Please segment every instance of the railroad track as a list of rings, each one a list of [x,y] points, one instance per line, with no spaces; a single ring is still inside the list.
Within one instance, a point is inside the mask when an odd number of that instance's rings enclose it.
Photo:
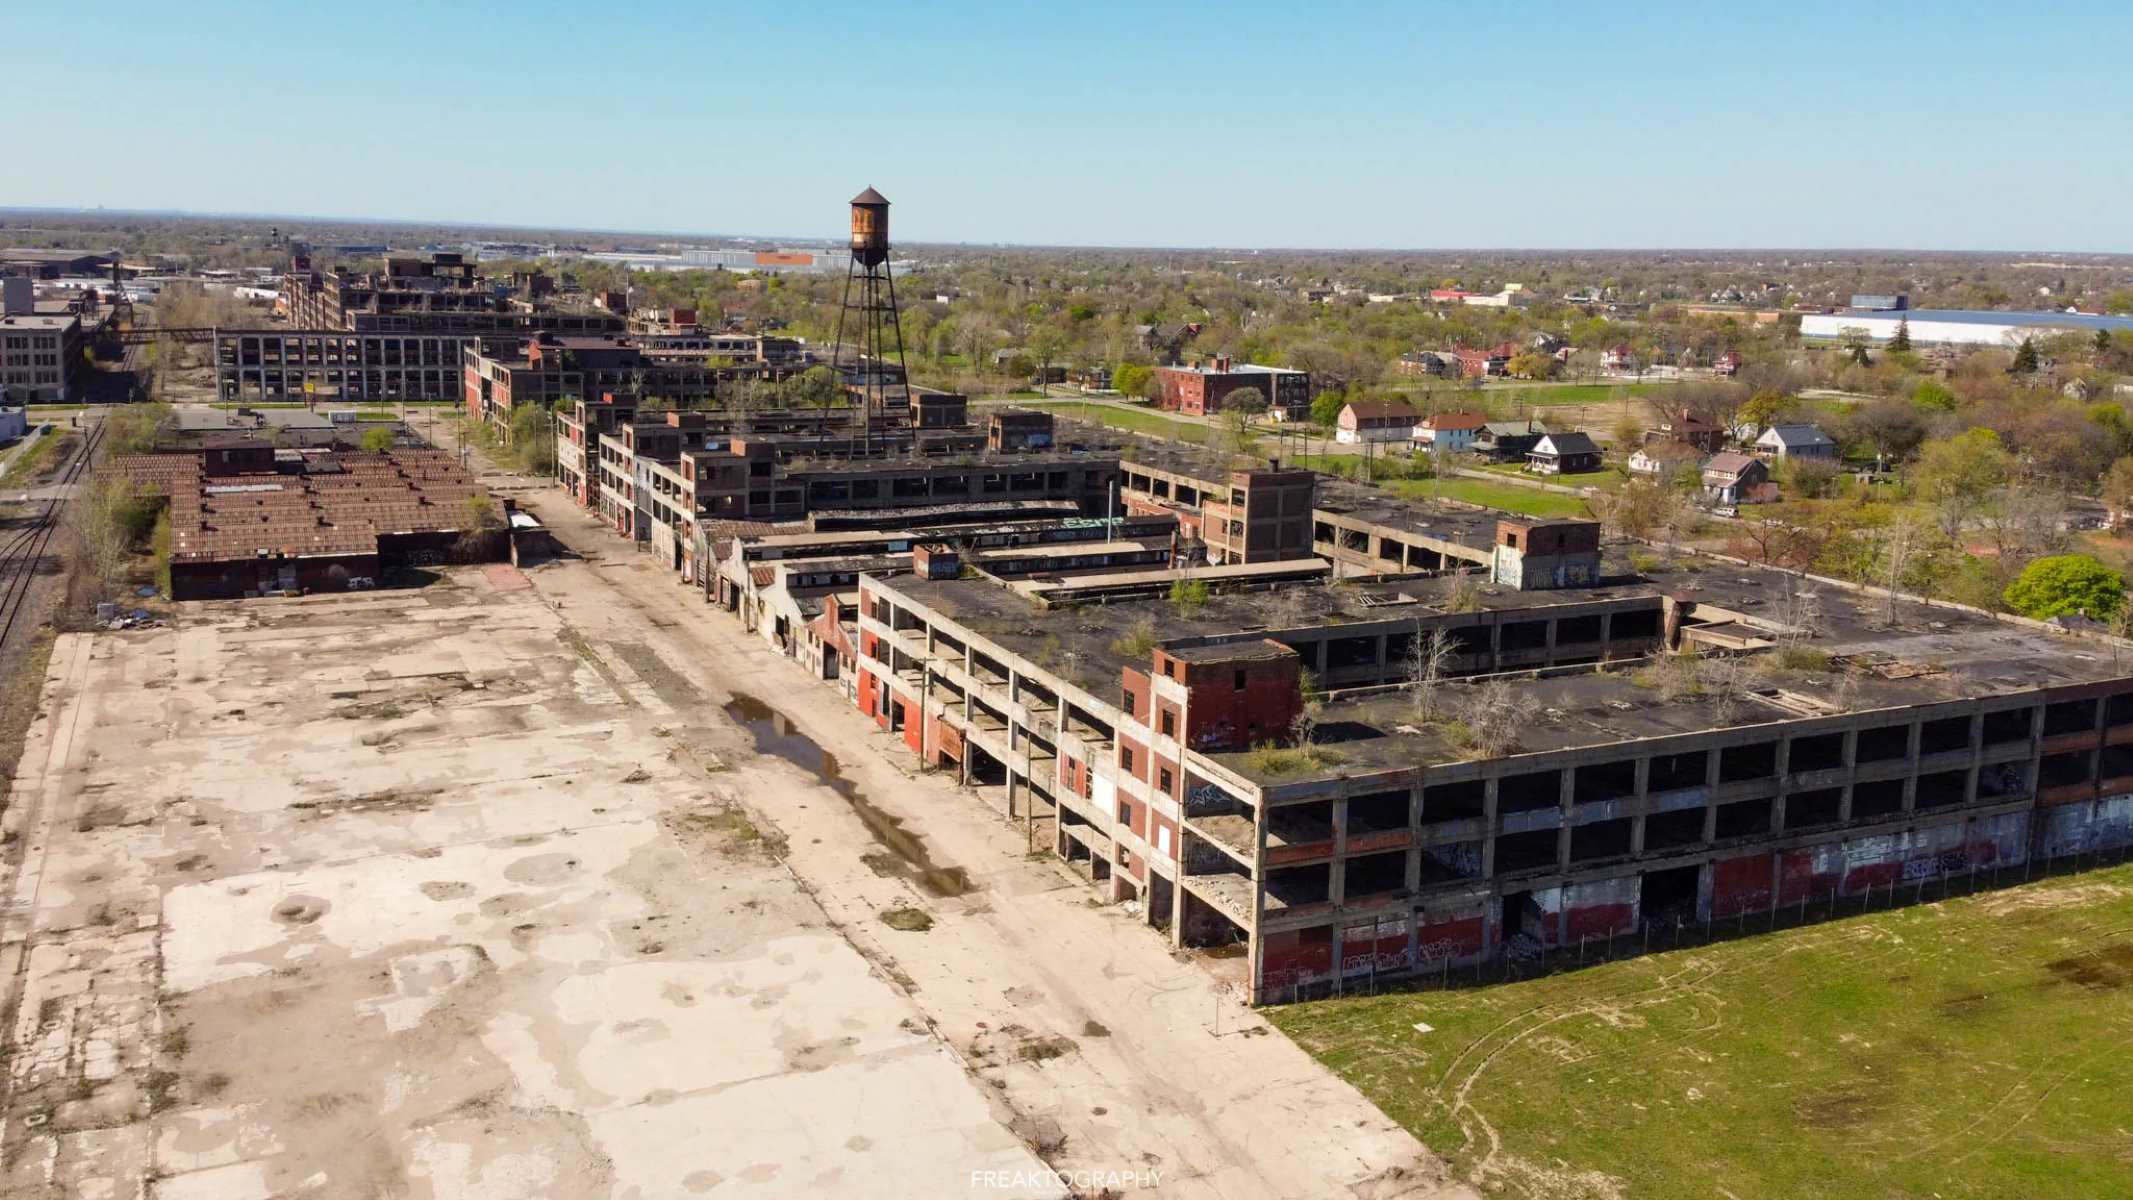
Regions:
[[[44,500],[31,523],[0,540],[0,647],[5,647],[14,634],[28,601],[38,571],[46,560],[65,502],[64,494]],[[104,433],[101,419],[88,430],[82,442],[64,466],[52,486],[62,489],[78,483],[86,476]]]

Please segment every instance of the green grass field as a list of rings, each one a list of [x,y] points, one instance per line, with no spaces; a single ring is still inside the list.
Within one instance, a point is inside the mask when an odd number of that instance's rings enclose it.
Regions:
[[[1381,484],[1386,490],[1404,497],[1426,499],[1438,493],[1447,499],[1541,517],[1575,517],[1587,515],[1587,508],[1582,498],[1507,483],[1499,484],[1466,478],[1446,478],[1433,484],[1429,481],[1389,481]]]
[[[1207,425],[1173,419],[1156,413],[1074,401],[1044,402],[1039,406],[1060,416],[1078,420],[1098,422],[1125,431],[1205,444],[1209,431]]]
[[[1671,1198],[2084,1198],[2133,1195],[2133,866],[2123,866],[1490,987],[1341,999],[1271,1010],[1270,1019],[1488,1193],[1522,1197]]]

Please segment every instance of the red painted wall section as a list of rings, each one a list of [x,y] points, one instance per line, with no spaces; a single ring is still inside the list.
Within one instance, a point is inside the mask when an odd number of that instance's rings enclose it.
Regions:
[[[1715,861],[1711,865],[1711,893],[1709,915],[1713,920],[1739,916],[1745,912],[1767,911],[1771,903],[1772,854],[1762,853]]]
[[[857,707],[885,728],[887,723],[877,715],[877,681],[870,673],[863,669],[857,673],[855,693]]]
[[[1261,937],[1261,981],[1263,987],[1274,988],[1327,975],[1332,971],[1332,930],[1330,926],[1266,934]]]
[[[1604,938],[1612,934],[1627,934],[1638,925],[1641,882],[1637,876],[1574,885],[1566,889],[1568,910],[1564,936],[1566,944],[1586,938]]]
[[[1780,907],[1799,904],[1810,899],[1827,898],[1843,881],[1846,861],[1842,845],[1833,843],[1780,853],[1778,857],[1779,867],[1778,903]]]
[[[902,734],[905,744],[915,753],[923,756],[924,723],[921,719],[916,705],[900,699],[891,701],[901,707],[903,725]]]
[[[1485,923],[1481,913],[1472,915],[1447,918],[1433,918],[1425,914],[1417,919],[1416,963],[1436,962],[1446,959],[1467,959],[1481,954],[1484,948]]]

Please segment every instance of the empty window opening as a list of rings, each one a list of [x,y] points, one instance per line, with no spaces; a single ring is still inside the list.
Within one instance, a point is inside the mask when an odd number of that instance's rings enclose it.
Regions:
[[[1687,924],[1696,920],[1701,896],[1702,867],[1693,865],[1648,872],[1640,880],[1640,912],[1647,925],[1672,926]]]
[[[1651,792],[1658,792],[1705,786],[1707,782],[1707,751],[1692,751],[1682,753],[1656,756],[1652,758],[1649,772],[1648,787]]]
[[[1727,748],[1720,752],[1720,778],[1722,782],[1737,782],[1774,776],[1776,768],[1776,742],[1768,742]]]
[[[1873,820],[1901,812],[1903,800],[1903,782],[1899,780],[1860,782],[1853,787],[1853,820]]]
[[[1575,827],[1572,831],[1570,853],[1572,862],[1576,863],[1627,856],[1631,851],[1633,822],[1627,818],[1595,822]]]
[[[2045,755],[2040,761],[2039,772],[2040,787],[2051,788],[2086,783],[2093,779],[2089,753],[2084,751]]]
[[[1873,728],[1859,731],[1855,753],[1855,761],[1862,763],[1900,759],[1907,756],[1909,743],[1909,727],[1899,725]]]
[[[1835,825],[1841,820],[1842,788],[1828,788],[1795,793],[1786,798],[1786,822],[1787,829],[1801,829]]]
[[[1620,761],[1580,766],[1576,768],[1574,780],[1574,802],[1578,804],[1601,803],[1629,797],[1635,794],[1635,761]]]
[[[1832,733],[1796,738],[1792,741],[1788,758],[1788,771],[1795,774],[1837,768],[1843,766],[1843,734]]]
[[[1349,801],[1347,827],[1350,836],[1404,829],[1409,826],[1409,793],[1405,790],[1374,793],[1353,798]]]
[[[1920,755],[1930,755],[1968,749],[1970,744],[1971,719],[1966,716],[1926,721],[1921,727]]]
[[[1721,839],[1744,837],[1769,833],[1772,827],[1772,802],[1768,800],[1753,800],[1722,805],[1718,808],[1716,819],[1716,836]]]
[[[1501,836],[1497,839],[1494,866],[1498,874],[1553,868],[1557,865],[1557,833],[1553,829]]]
[[[1915,794],[1915,808],[1923,810],[1960,804],[1966,801],[1968,771],[1957,770],[1924,774],[1918,778]]]
[[[2047,706],[2045,714],[2045,735],[2050,736],[2092,730],[2096,727],[2096,703],[2093,699],[2053,703]]]
[[[1557,771],[1546,771],[1503,777],[1498,784],[1498,814],[1556,807],[1560,805],[1561,772]]]
[[[1346,897],[1350,899],[1403,891],[1406,886],[1406,852],[1395,852],[1358,856],[1346,860],[1344,879]]]
[[[1485,814],[1484,783],[1478,779],[1454,783],[1432,784],[1425,789],[1422,808],[1422,821],[1425,825],[1479,818]]]
[[[1988,744],[2001,744],[2028,741],[2031,735],[2032,709],[2018,708],[1986,713],[1984,720],[1984,741]]]
[[[1671,851],[1702,844],[1705,818],[1702,807],[1654,814],[1646,819],[1643,849],[1647,853]]]

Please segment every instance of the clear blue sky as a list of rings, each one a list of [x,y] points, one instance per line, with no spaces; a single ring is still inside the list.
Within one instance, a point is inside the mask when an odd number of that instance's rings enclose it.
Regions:
[[[871,183],[892,199],[899,239],[1057,244],[1368,247],[1885,247],[2133,251],[2133,3],[1880,2],[1408,3],[882,3],[266,2],[7,3],[0,87],[0,204],[175,209],[778,235],[836,235],[845,198]]]

